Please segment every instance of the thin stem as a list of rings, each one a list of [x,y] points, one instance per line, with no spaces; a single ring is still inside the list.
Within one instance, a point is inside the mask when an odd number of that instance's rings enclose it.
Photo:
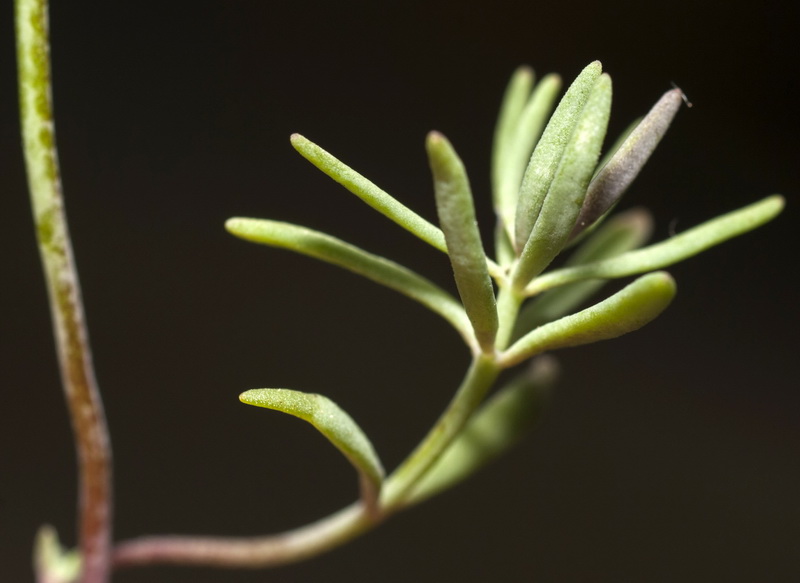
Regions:
[[[462,383],[448,407],[424,439],[413,452],[385,482],[382,494],[382,506],[385,512],[390,513],[402,507],[407,496],[416,484],[435,463],[460,432],[471,415],[480,403],[496,379],[501,369],[496,363],[493,356],[476,355]]]
[[[360,503],[355,503],[323,519],[300,528],[272,536],[245,538],[168,536],[153,536],[130,540],[118,544],[114,552],[114,567],[160,564],[201,565],[232,568],[261,568],[297,562],[340,546],[372,528],[380,521]]]
[[[104,583],[109,580],[112,518],[111,487],[112,476],[110,443],[102,404],[94,375],[77,274],[74,263],[63,206],[62,192],[56,151],[50,77],[48,30],[48,9],[46,0],[15,0],[20,105],[24,150],[36,229],[48,290],[62,380],[75,437],[79,469],[79,545],[82,561],[81,583]]]
[[[385,482],[379,508],[371,512],[361,503],[355,503],[326,518],[297,529],[266,537],[244,538],[161,536],[144,537],[119,543],[114,552],[114,567],[121,567],[160,564],[190,564],[234,568],[259,568],[296,562],[333,549],[372,529],[393,513],[410,504],[407,497],[417,483],[433,465],[457,436],[500,372],[492,357],[476,356],[461,386],[448,407],[423,441],[404,463]]]
[[[513,286],[509,285],[499,290],[497,304],[498,316],[500,324],[495,345],[497,351],[501,351],[506,349],[511,341],[518,317],[520,308],[525,296],[517,291]]]

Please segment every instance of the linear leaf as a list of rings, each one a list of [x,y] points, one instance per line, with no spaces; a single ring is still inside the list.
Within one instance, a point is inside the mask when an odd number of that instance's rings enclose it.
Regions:
[[[499,361],[502,366],[511,366],[543,352],[560,348],[571,347],[617,337],[640,328],[654,319],[668,306],[675,294],[676,288],[674,281],[667,272],[654,272],[639,278],[609,298],[589,308],[537,328],[525,335],[501,355]]]
[[[510,80],[502,100],[494,135],[492,154],[492,181],[495,210],[503,207],[502,200],[508,173],[509,152],[514,141],[519,123],[520,116],[530,95],[535,78],[533,70],[527,66],[521,66],[515,71]]]
[[[458,290],[468,317],[472,324],[478,343],[484,352],[492,352],[498,325],[498,319],[493,286],[486,264],[486,258],[476,220],[472,194],[464,166],[447,139],[438,132],[430,132],[426,144],[429,160],[434,179],[434,188],[440,224],[444,233],[448,251]]]
[[[555,358],[543,356],[534,360],[531,367],[493,395],[471,418],[462,432],[418,484],[411,495],[410,504],[418,503],[463,481],[516,444],[539,421],[545,402],[558,374],[558,367]]]
[[[519,194],[515,220],[515,234],[514,239],[515,247],[519,252],[527,241],[538,216],[556,172],[564,150],[593,87],[602,71],[602,67],[599,61],[595,61],[583,69],[564,95],[557,107],[535,149],[525,172]]]
[[[581,212],[569,238],[573,238],[607,212],[619,199],[639,173],[663,137],[676,114],[684,98],[680,89],[674,89],[664,94],[640,123],[633,130],[608,162],[590,183]]]
[[[325,396],[286,389],[253,389],[242,393],[238,398],[244,403],[251,405],[279,411],[295,416],[310,423],[332,443],[350,462],[356,469],[360,477],[363,500],[368,507],[375,508],[384,476],[384,469],[371,443],[362,430],[348,414],[332,401]]]
[[[303,227],[278,221],[244,218],[231,218],[226,223],[226,229],[237,237],[254,242],[287,249],[342,267],[395,290],[421,303],[450,322],[468,343],[474,342],[470,324],[462,307],[455,298],[428,280],[408,269],[385,258],[372,254],[332,236]]]
[[[586,191],[599,157],[606,131],[611,108],[611,78],[604,73],[597,79],[585,104],[578,116],[560,159],[554,176],[528,239],[523,248],[512,276],[512,284],[520,290],[545,268],[566,245],[586,195]]]
[[[299,134],[292,134],[291,139],[292,146],[305,158],[324,173],[376,210],[402,227],[442,252],[446,252],[444,236],[440,229],[407,207],[363,176],[314,143]]]
[[[758,202],[718,217],[675,236],[665,241],[598,262],[559,269],[545,274],[534,280],[525,290],[526,295],[534,295],[542,291],[568,283],[587,279],[602,278],[606,279],[624,277],[663,268],[693,256],[724,241],[752,230],[771,220],[780,213],[784,205],[784,198],[779,195],[773,195]]]
[[[515,216],[520,187],[527,163],[547,121],[561,86],[561,78],[557,75],[552,74],[544,77],[536,86],[524,107],[520,112],[503,153],[502,166],[502,175],[496,182],[495,188],[496,194],[495,209],[510,237],[514,235]]]
[[[441,252],[447,253],[444,235],[440,229],[401,203],[360,174],[317,145],[299,134],[292,134],[291,143],[300,154],[324,173],[354,194],[374,209]],[[493,276],[501,279],[505,277],[504,271],[487,257],[486,260],[489,271]]]

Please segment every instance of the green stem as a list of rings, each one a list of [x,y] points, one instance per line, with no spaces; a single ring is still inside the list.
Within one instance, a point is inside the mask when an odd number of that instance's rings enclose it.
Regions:
[[[511,341],[512,337],[518,317],[520,308],[526,296],[518,292],[513,286],[509,285],[499,290],[497,304],[498,318],[500,323],[495,344],[496,351],[502,351],[506,349]]]
[[[476,355],[462,383],[448,407],[428,434],[414,451],[384,483],[381,500],[383,512],[390,513],[401,508],[407,496],[416,484],[439,458],[463,428],[470,416],[480,403],[496,379],[501,369],[496,363],[494,358],[486,355]]]
[[[64,211],[55,139],[51,92],[48,33],[48,8],[46,0],[15,0],[20,107],[25,158],[37,236],[47,284],[62,380],[75,437],[79,469],[79,545],[82,563],[81,583],[104,583],[109,580],[110,562],[112,505],[111,500],[111,451],[103,408],[93,370],[77,274],[74,263]]]

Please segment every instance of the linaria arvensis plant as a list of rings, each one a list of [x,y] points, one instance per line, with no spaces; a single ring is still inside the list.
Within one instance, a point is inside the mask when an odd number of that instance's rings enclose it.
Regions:
[[[522,67],[513,75],[503,100],[493,146],[492,184],[495,215],[493,258],[483,248],[466,171],[449,140],[432,131],[426,141],[438,216],[438,227],[300,134],[291,137],[292,146],[307,160],[387,218],[450,257],[457,295],[451,294],[410,269],[325,234],[283,222],[243,218],[230,219],[225,226],[236,237],[298,252],[339,266],[398,291],[443,317],[457,332],[472,355],[471,363],[445,412],[404,462],[387,476],[376,451],[354,420],[326,396],[279,388],[253,389],[240,394],[241,402],[288,413],[311,423],[343,454],[356,470],[360,487],[359,500],[331,516],[287,533],[248,539],[160,536],[112,543],[111,453],[99,393],[95,381],[61,195],[50,90],[46,0],[16,0],[21,117],[27,168],[36,227],[48,287],[64,387],[74,426],[81,478],[79,549],[64,552],[50,527],[42,528],[36,546],[36,568],[39,583],[106,583],[114,567],[159,563],[200,564],[227,567],[263,567],[298,561],[336,547],[374,527],[396,513],[457,484],[515,443],[536,421],[545,394],[555,379],[556,369],[550,351],[616,337],[642,327],[669,306],[677,286],[663,268],[768,222],[782,210],[783,198],[777,195],[713,219],[662,242],[644,247],[652,221],[644,209],[606,218],[652,153],[685,99],[678,88],[670,90],[601,157],[611,105],[611,80],[597,61],[584,68],[554,108],[561,81],[551,74],[535,84],[532,70]],[[622,290],[579,310],[609,279],[638,276]],[[524,368],[505,387],[493,387],[501,372],[522,364]],[[558,268],[547,270],[555,258],[567,250],[570,257]]]

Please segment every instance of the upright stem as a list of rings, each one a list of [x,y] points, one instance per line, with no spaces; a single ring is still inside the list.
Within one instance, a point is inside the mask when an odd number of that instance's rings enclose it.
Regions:
[[[82,561],[80,583],[104,583],[109,580],[112,518],[111,483],[112,476],[110,443],[102,404],[94,375],[77,274],[74,263],[64,211],[56,148],[50,77],[47,0],[16,0],[15,5],[20,107],[25,158],[37,236],[47,284],[62,381],[75,437],[79,469],[79,545]]]

